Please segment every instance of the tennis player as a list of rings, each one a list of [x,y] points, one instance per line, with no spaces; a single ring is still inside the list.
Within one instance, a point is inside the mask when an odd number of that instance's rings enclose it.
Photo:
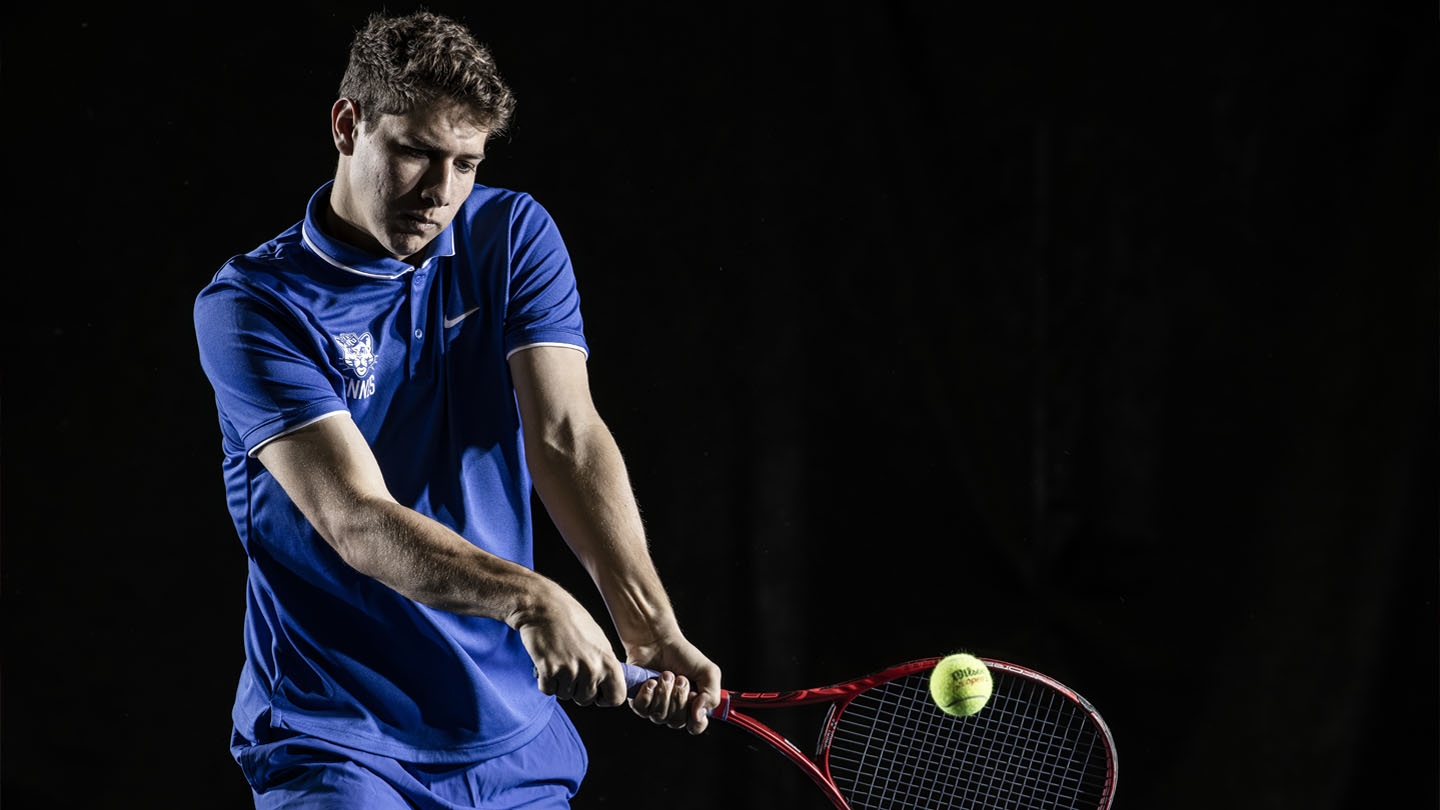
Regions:
[[[489,141],[505,132],[515,103],[488,50],[453,18],[424,13],[372,16],[354,38],[329,125],[339,157],[334,177],[314,191],[299,221],[273,239],[225,263],[194,301],[194,320],[201,363],[216,395],[228,506],[249,562],[243,664],[233,710],[232,749],[260,808],[565,808],[587,771],[587,751],[557,699],[606,707],[627,702],[613,640],[573,595],[533,569],[531,489],[599,589],[627,660],[662,672],[629,701],[634,712],[658,724],[700,734],[719,699],[720,670],[683,634],[653,562],[622,458],[589,393],[586,341],[573,267],[554,220],[531,195],[476,183]]]

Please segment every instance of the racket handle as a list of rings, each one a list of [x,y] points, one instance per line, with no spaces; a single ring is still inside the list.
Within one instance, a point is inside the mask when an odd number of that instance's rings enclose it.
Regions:
[[[658,678],[660,673],[650,669],[625,662],[622,662],[627,688],[627,697],[633,697],[643,683],[652,678]],[[728,718],[730,713],[730,693],[725,690],[721,690],[721,704],[717,707],[711,708],[708,713],[710,717],[719,720],[724,720]]]
[[[633,697],[643,683],[652,678],[658,678],[660,673],[649,669],[628,663],[622,662],[626,684],[627,696]]]

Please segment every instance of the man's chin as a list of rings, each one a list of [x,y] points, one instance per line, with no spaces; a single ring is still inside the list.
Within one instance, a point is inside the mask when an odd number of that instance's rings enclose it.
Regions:
[[[393,234],[387,241],[385,247],[391,256],[400,260],[405,260],[422,252],[434,237],[429,237],[411,234]]]

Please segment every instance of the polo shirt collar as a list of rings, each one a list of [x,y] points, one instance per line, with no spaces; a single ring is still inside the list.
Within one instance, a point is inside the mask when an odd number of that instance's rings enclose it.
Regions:
[[[333,183],[332,179],[320,187],[309,200],[302,228],[302,237],[306,246],[328,264],[347,272],[378,279],[396,279],[416,269],[410,263],[396,258],[371,253],[334,238],[324,231],[322,225]],[[438,256],[450,256],[454,254],[454,242],[453,227],[448,226],[427,245],[423,264]]]

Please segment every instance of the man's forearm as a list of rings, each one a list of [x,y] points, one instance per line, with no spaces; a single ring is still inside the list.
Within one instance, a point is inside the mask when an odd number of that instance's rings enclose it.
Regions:
[[[650,556],[644,529],[625,465],[611,433],[598,421],[566,445],[550,444],[531,449],[529,460],[539,494],[558,530],[599,588],[618,632],[625,643],[652,643],[657,630],[665,634],[676,628],[672,607]]]
[[[322,532],[350,566],[413,600],[441,610],[510,622],[515,613],[525,611],[531,603],[545,601],[539,594],[549,583],[523,566],[485,552],[445,526],[393,501],[372,497],[343,511],[344,519]]]

